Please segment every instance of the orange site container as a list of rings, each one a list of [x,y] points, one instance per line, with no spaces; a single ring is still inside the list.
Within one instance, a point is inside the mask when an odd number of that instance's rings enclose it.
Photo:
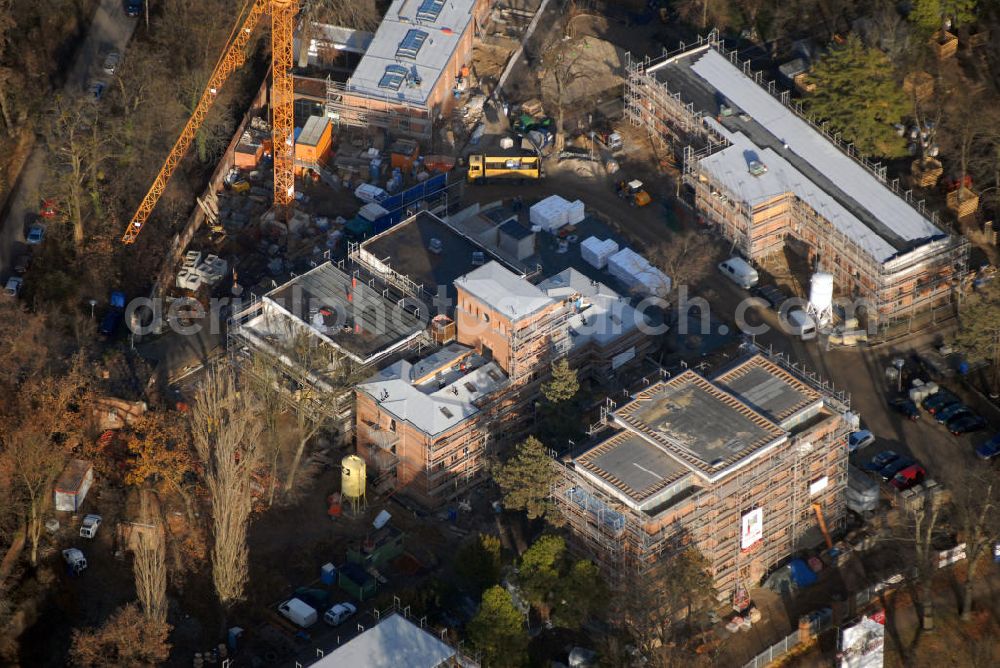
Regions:
[[[306,163],[322,164],[326,162],[332,146],[332,127],[328,118],[321,116],[311,116],[307,121],[295,142],[295,154],[296,160]]]

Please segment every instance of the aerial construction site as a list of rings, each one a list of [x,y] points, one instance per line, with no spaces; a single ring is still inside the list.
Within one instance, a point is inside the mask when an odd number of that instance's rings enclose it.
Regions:
[[[0,663],[18,665],[528,666],[766,666],[782,657],[846,665],[912,664],[918,642],[934,664],[981,662],[996,646],[955,649],[1000,634],[987,565],[998,535],[990,461],[1000,455],[994,272],[1000,183],[990,63],[1000,63],[988,36],[996,11],[897,7],[782,6],[628,0],[246,0],[242,3],[55,0],[68,17],[93,14],[93,25],[58,26],[17,0],[7,0],[21,25],[0,24],[0,161],[4,230],[0,253],[7,297],[0,386],[11,399],[0,418]],[[25,99],[42,59],[73,58],[50,109]],[[13,57],[5,44],[49,29],[80,45]],[[955,654],[944,656],[922,638],[939,610],[941,635]]]

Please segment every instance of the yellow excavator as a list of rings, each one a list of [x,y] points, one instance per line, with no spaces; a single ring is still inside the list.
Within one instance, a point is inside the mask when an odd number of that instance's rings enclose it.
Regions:
[[[640,207],[648,205],[653,200],[645,189],[642,181],[635,179],[630,181],[619,181],[616,185],[616,189],[618,196],[629,201],[630,205]]]

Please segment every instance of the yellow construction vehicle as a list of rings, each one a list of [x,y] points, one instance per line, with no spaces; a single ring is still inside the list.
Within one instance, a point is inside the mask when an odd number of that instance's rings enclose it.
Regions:
[[[473,183],[484,183],[491,179],[538,179],[543,176],[540,156],[531,154],[525,155],[511,155],[507,156],[474,154],[469,156],[468,180]]]
[[[626,181],[622,180],[617,183],[616,189],[619,197],[627,199],[631,205],[641,207],[650,203],[652,198],[644,188],[644,184],[639,180]]]
[[[818,503],[812,503],[812,507],[816,515],[819,527],[828,549],[833,548],[833,543],[826,524],[821,505]]]

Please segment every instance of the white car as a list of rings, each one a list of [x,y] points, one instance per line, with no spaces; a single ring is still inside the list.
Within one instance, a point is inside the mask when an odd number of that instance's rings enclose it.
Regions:
[[[5,285],[4,292],[5,295],[11,297],[17,297],[23,284],[23,278],[16,276],[12,276],[7,281]]]
[[[87,568],[87,561],[82,551],[76,548],[70,548],[62,551],[63,558],[74,574],[78,574]]]
[[[103,62],[102,69],[106,74],[111,75],[115,74],[121,61],[121,56],[117,51],[113,51],[108,53]]]
[[[344,602],[332,606],[324,615],[324,621],[329,625],[334,626],[338,626],[356,613],[357,609],[352,603]]]
[[[82,525],[79,532],[80,537],[91,539],[95,537],[98,530],[102,522],[102,516],[94,514],[89,514],[84,517]]]
[[[854,452],[870,445],[875,442],[875,436],[868,430],[859,430],[861,431],[852,432],[848,438],[848,452]]]

